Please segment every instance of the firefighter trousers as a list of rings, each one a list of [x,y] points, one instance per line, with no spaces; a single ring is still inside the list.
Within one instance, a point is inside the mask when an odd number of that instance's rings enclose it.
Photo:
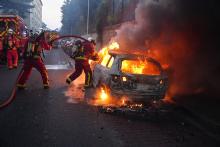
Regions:
[[[13,67],[17,67],[18,61],[18,55],[17,50],[8,50],[7,53],[7,61],[8,65],[7,63],[9,69],[12,69]]]
[[[87,87],[91,86],[92,82],[92,73],[89,62],[86,60],[75,60],[75,70],[69,77],[70,80],[73,81],[77,78],[82,74],[82,71],[84,71],[85,75],[85,87]]]
[[[49,85],[48,74],[45,66],[41,58],[40,57],[36,59],[31,58],[25,59],[23,67],[23,72],[20,79],[19,78],[18,85],[25,85],[25,84],[29,77],[31,73],[33,67],[37,69],[40,73],[43,81],[44,86],[45,86]]]

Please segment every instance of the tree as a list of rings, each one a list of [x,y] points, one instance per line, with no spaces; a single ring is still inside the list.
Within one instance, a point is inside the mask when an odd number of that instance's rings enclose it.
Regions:
[[[90,2],[90,7],[89,28],[89,33],[93,32],[97,32],[98,34],[98,40],[101,41],[103,29],[107,26],[116,24],[120,23],[134,19],[134,10],[139,0],[89,0]],[[66,0],[63,5],[61,9],[62,11],[62,25],[61,32],[64,34],[86,34],[87,17],[88,11],[88,5],[87,0],[81,1],[83,0]],[[129,11],[133,12],[131,16],[125,13],[125,12]]]
[[[66,0],[64,3],[64,4],[61,9],[62,11],[62,27],[61,32],[65,34],[69,33],[76,34],[84,34],[86,33],[87,15],[88,5],[87,1],[77,0]],[[91,32],[95,31],[96,22],[97,20],[96,15],[97,9],[99,5],[101,0],[90,0],[90,7],[89,32]]]

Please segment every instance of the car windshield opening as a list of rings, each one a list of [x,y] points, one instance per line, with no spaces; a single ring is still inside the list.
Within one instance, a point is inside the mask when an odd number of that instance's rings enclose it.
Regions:
[[[106,67],[108,62],[111,57],[109,54],[105,56],[104,57],[101,62],[101,65]]]
[[[121,71],[124,73],[135,74],[152,75],[160,75],[161,73],[160,69],[157,65],[152,62],[147,61],[147,60],[131,59],[126,59],[122,61],[121,67]]]

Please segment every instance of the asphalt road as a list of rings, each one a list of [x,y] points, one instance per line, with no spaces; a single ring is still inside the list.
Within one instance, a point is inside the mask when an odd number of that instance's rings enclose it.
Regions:
[[[220,145],[215,140],[207,136],[201,131],[171,113],[162,116],[156,120],[149,119],[145,120],[138,119],[133,117],[100,113],[95,106],[88,105],[85,101],[85,99],[89,99],[89,95],[85,97],[79,85],[83,84],[83,78],[81,78],[71,86],[66,85],[65,80],[66,76],[73,71],[73,67],[69,58],[60,49],[55,49],[49,53],[46,53],[45,63],[47,66],[49,74],[51,88],[47,90],[44,90],[42,84],[40,74],[34,69],[27,84],[28,88],[23,91],[18,91],[14,102],[8,107],[6,109],[0,110],[0,146],[31,147],[39,147],[56,146],[60,147],[83,146],[121,146],[170,147],[216,147]],[[1,100],[9,94],[20,68],[15,71],[8,71],[4,66],[0,70],[0,92]]]

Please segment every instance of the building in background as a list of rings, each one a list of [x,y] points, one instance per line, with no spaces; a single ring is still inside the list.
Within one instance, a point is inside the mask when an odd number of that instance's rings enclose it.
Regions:
[[[42,10],[43,4],[41,0],[33,0],[30,4],[34,6],[34,8],[30,9],[30,12],[32,13],[27,13],[26,18],[24,20],[28,28],[28,29],[37,30],[42,27]]]

